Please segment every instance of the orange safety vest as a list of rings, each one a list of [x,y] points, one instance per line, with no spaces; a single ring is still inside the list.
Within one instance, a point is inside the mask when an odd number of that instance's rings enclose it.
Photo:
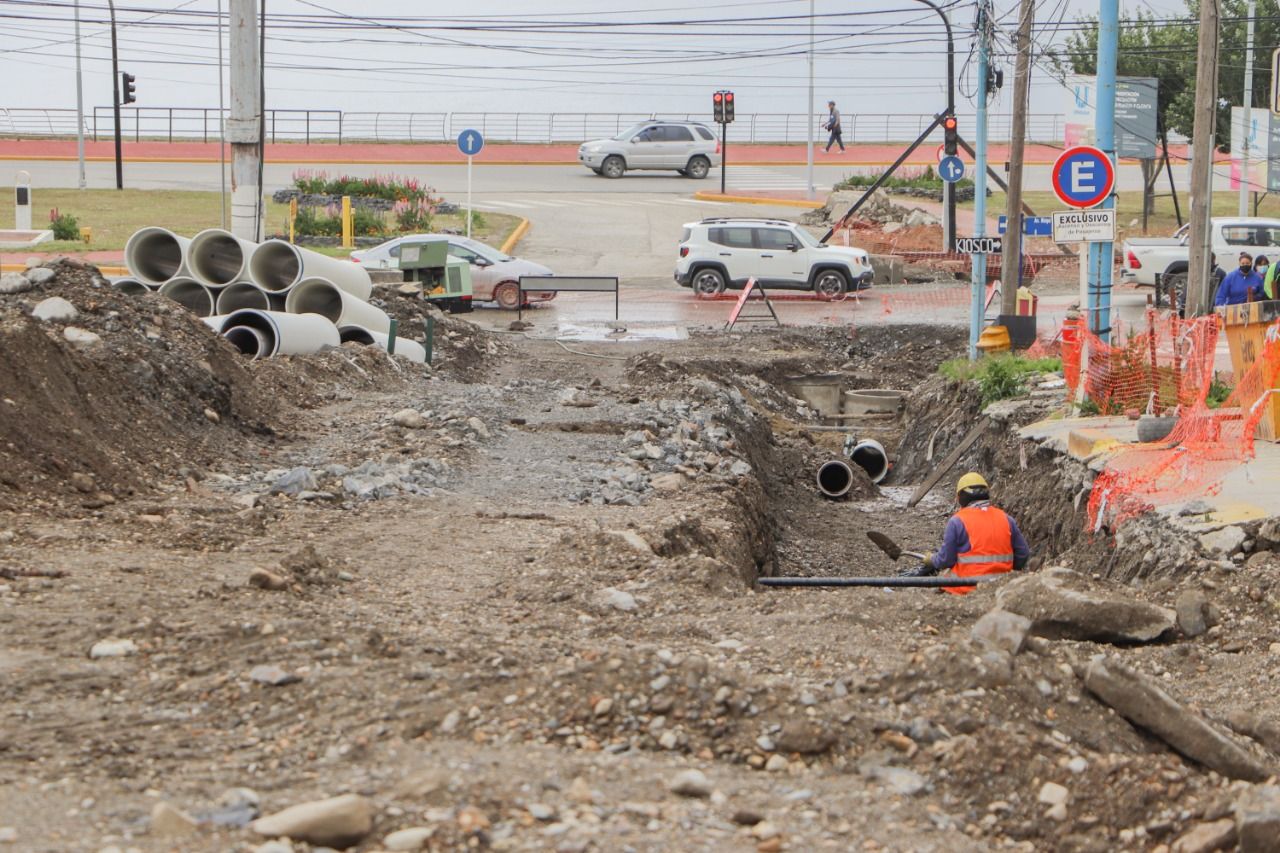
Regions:
[[[962,508],[955,515],[964,525],[970,544],[970,550],[957,555],[957,562],[952,571],[956,576],[966,577],[1008,573],[1014,569],[1014,559],[1011,528],[1007,514],[995,507],[988,505]],[[946,591],[955,594],[967,594],[976,587],[947,587]]]

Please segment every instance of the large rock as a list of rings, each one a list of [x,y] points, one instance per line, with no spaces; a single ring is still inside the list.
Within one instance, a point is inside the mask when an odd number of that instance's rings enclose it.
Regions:
[[[784,724],[781,730],[774,739],[777,749],[783,753],[821,754],[831,749],[837,742],[837,735],[823,723],[815,720],[793,719]]]
[[[373,806],[369,800],[359,795],[348,794],[332,798],[295,805],[275,814],[258,819],[251,824],[251,830],[260,835],[270,837],[286,837],[319,846],[342,848],[353,846],[370,833],[373,823]]]
[[[1219,553],[1228,556],[1239,550],[1248,537],[1242,528],[1235,526],[1227,526],[1220,529],[1201,535],[1199,541],[1204,550],[1211,553]]]
[[[1179,594],[1175,602],[1176,618],[1179,629],[1188,637],[1197,637],[1206,632],[1215,622],[1216,618],[1209,600],[1201,590],[1189,589]]]
[[[1264,746],[1272,752],[1280,755],[1280,722],[1251,708],[1239,707],[1228,712],[1224,721],[1236,732],[1251,738]]]
[[[1234,820],[1228,818],[1220,820],[1198,824],[1174,842],[1171,849],[1172,853],[1212,853],[1219,850],[1228,850],[1234,845],[1236,837],[1236,828]]]
[[[1026,617],[1031,621],[1030,633],[1040,637],[1118,643],[1151,642],[1174,630],[1176,625],[1176,611],[1135,599],[1115,588],[1105,586],[1067,568],[1053,567],[1007,583],[997,594],[998,608]]]
[[[1240,853],[1275,853],[1280,850],[1280,786],[1274,785],[1255,786],[1242,795],[1235,805],[1235,825]]]
[[[972,639],[990,648],[1004,651],[1015,657],[1022,649],[1031,624],[1030,620],[1023,616],[999,609],[994,609],[983,615],[973,626],[970,633]]]
[[[78,316],[78,312],[72,303],[61,297],[54,296],[44,299],[33,308],[32,317],[44,321],[69,321],[74,319]]]
[[[1227,777],[1255,782],[1268,778],[1272,771],[1247,750],[1199,716],[1190,711],[1151,680],[1129,669],[1119,662],[1099,656],[1090,661],[1084,680],[1087,689],[1133,724],[1146,730],[1163,740],[1179,753]]]
[[[32,282],[23,275],[16,273],[9,273],[0,276],[0,294],[12,294],[24,292],[30,290],[33,286]]]

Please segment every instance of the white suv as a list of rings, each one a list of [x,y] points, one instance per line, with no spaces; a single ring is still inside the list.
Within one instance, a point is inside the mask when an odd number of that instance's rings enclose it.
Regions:
[[[620,178],[629,170],[674,170],[685,176],[697,179],[705,178],[713,166],[720,165],[721,158],[716,137],[706,126],[693,122],[651,120],[637,124],[613,138],[589,141],[579,146],[579,161],[597,174],[610,178]]]
[[[820,242],[795,223],[782,220],[712,218],[684,225],[674,279],[681,285],[692,288],[698,296],[712,296],[731,288],[741,288],[751,277],[764,287],[811,290],[824,299],[840,299],[849,291],[870,288],[874,276],[868,252],[860,249],[830,246]]]

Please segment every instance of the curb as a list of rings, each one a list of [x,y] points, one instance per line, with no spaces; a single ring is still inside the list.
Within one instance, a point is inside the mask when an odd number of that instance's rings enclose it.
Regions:
[[[504,254],[510,254],[528,231],[531,226],[530,220],[526,218],[522,218],[520,222],[513,230],[500,247],[499,251]]]
[[[103,276],[111,276],[124,277],[129,275],[128,271],[125,267],[113,266],[103,266],[94,264],[99,270]],[[16,264],[8,263],[6,264],[0,264],[0,273],[22,272],[27,269],[26,264]],[[65,257],[74,257],[74,255],[65,255]]]
[[[698,191],[693,194],[695,199],[706,201],[728,202],[795,207],[809,209],[821,209],[826,205],[821,202],[806,200],[783,199],[713,193],[705,191]]]

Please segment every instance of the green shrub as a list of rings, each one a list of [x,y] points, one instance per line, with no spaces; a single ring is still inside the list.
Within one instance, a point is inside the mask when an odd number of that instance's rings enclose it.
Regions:
[[[939,372],[944,376],[955,381],[974,382],[979,386],[983,405],[999,400],[1016,396],[1024,391],[1026,377],[1035,374],[1059,372],[1062,368],[1061,360],[1056,358],[1033,359],[1011,354],[1002,354],[982,357],[972,362],[965,358],[950,359],[939,366]]]
[[[59,214],[51,219],[51,229],[55,240],[72,241],[80,241],[81,235],[77,219],[69,214]]]
[[[1207,395],[1206,402],[1207,408],[1219,408],[1224,404],[1233,392],[1234,388],[1223,382],[1215,375],[1212,380]]]
[[[425,202],[432,206],[438,203],[438,199],[432,197],[433,188],[424,185],[416,178],[389,175],[358,178],[345,175],[333,177],[322,171],[299,170],[293,174],[293,186],[305,194],[382,198],[391,201]]]
[[[333,207],[322,209],[311,207],[300,207],[294,225],[296,234],[300,236],[331,236],[340,237],[342,233],[342,219],[340,211]],[[387,227],[382,215],[375,211],[361,208],[353,208],[352,213],[353,236],[384,236],[387,232]]]
[[[923,170],[912,175],[904,170],[897,175],[889,177],[880,187],[885,190],[912,188],[936,190],[942,190],[943,182],[930,165]],[[842,190],[866,188],[874,184],[879,175],[878,173],[846,175],[835,187],[836,190]],[[957,187],[973,186],[973,180],[966,178],[955,183]]]

